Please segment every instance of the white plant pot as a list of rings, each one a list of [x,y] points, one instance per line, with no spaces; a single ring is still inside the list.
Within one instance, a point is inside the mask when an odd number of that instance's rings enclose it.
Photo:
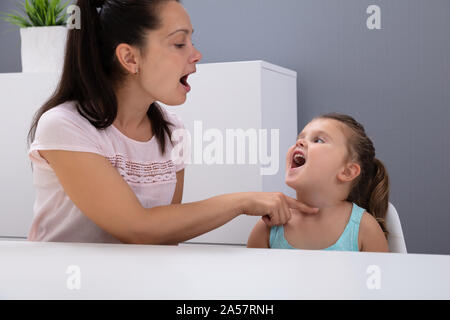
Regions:
[[[67,34],[67,30],[66,26],[49,26],[47,27],[29,27],[20,29],[21,41],[22,72],[52,72],[59,74],[62,70],[64,60],[64,56]]]

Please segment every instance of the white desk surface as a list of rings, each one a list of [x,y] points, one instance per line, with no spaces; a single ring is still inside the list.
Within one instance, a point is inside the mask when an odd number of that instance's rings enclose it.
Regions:
[[[194,245],[166,246],[108,244],[50,243],[20,241],[0,241],[0,299],[181,299],[249,299],[273,300],[282,299],[450,299],[450,256],[413,254],[336,252],[292,250],[256,249],[218,245]],[[379,269],[379,289],[373,288],[373,276],[370,267],[375,264]],[[73,286],[74,269],[69,269],[73,265],[77,266],[79,289]]]

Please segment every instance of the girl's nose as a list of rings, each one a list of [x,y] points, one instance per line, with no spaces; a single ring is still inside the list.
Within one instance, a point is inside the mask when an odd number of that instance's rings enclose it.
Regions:
[[[298,139],[296,143],[297,148],[298,147],[303,147],[303,149],[306,145],[306,144],[304,139]]]

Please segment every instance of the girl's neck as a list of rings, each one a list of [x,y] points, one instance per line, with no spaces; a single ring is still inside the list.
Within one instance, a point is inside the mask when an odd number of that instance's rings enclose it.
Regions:
[[[298,213],[304,218],[310,220],[321,220],[328,217],[333,216],[347,210],[351,205],[348,201],[340,199],[326,199],[322,197],[320,200],[316,199],[313,201],[309,201],[301,197],[301,194],[297,193],[297,200],[308,205],[312,207],[319,208],[318,212],[313,214],[309,214],[296,211]]]

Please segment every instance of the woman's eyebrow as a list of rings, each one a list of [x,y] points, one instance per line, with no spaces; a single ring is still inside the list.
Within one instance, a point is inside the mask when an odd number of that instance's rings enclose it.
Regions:
[[[170,33],[167,37],[169,37],[179,32],[183,32],[183,33],[187,34],[191,33],[192,34],[194,33],[194,29],[190,30],[186,29],[179,29],[175,31]]]

